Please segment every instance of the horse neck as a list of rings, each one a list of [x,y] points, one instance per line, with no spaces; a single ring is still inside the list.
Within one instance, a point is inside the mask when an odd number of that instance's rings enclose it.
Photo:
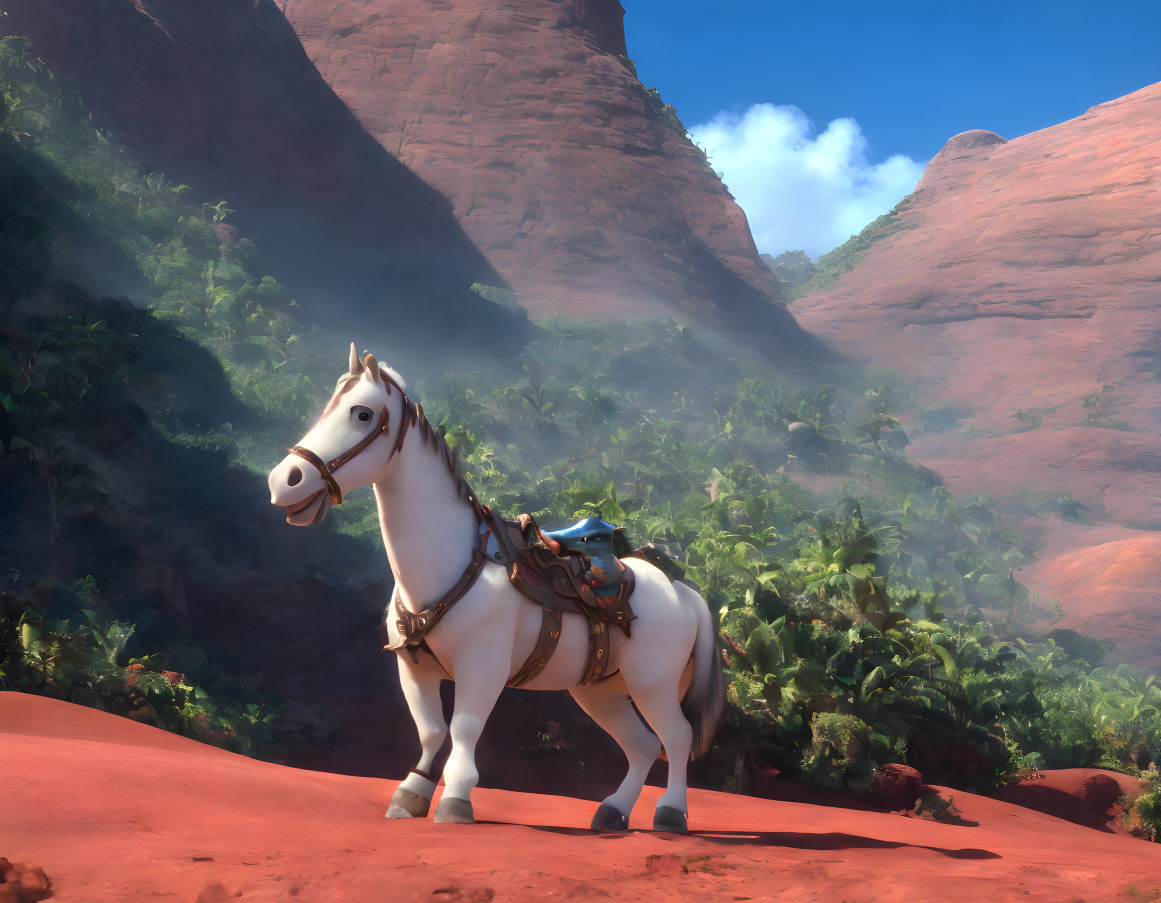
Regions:
[[[374,486],[383,540],[392,570],[407,607],[413,611],[421,611],[435,602],[452,588],[466,569],[477,542],[478,524],[473,507],[463,496],[460,481],[449,466],[450,454],[445,452],[442,440],[434,437],[428,428],[415,429],[404,443],[386,478]]]

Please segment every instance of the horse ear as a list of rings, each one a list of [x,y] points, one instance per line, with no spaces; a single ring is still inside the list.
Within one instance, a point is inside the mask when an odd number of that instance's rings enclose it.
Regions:
[[[374,380],[381,380],[381,376],[378,363],[373,354],[368,354],[364,360],[363,365],[370,374]]]
[[[362,372],[363,366],[358,357],[355,344],[352,341],[350,348],[349,369],[350,375],[358,375]]]

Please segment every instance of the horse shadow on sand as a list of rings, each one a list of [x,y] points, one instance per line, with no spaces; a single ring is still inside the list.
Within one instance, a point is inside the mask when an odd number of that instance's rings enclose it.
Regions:
[[[850,849],[895,849],[906,848],[928,850],[952,859],[965,860],[1001,859],[1000,854],[985,849],[973,848],[954,849],[873,838],[840,832],[811,833],[780,831],[690,831],[687,837],[721,846],[748,846],[781,847],[804,850],[827,851]],[[632,831],[621,834],[594,834],[590,829],[554,826],[528,825],[531,830],[567,836],[591,837],[603,840],[616,840],[638,832]],[[680,835],[657,834],[661,839],[678,840]],[[488,822],[492,824],[508,824],[500,822]]]

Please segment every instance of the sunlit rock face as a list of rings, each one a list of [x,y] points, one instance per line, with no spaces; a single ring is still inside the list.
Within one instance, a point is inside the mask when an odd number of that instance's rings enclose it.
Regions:
[[[777,283],[759,260],[745,217],[675,118],[648,94],[631,70],[618,0],[514,0],[485,4],[469,0],[285,0],[285,13],[317,68],[379,144],[449,200],[461,225],[534,316],[562,312],[592,316],[657,313],[705,321],[745,322],[749,316],[790,329],[790,319],[762,311],[779,300]]]
[[[1131,565],[1158,551],[1161,525],[1161,124],[1160,83],[1091,109],[1074,120],[1007,141],[987,131],[959,134],[933,159],[913,196],[898,214],[896,226],[837,282],[791,306],[799,322],[857,359],[896,367],[918,384],[919,402],[931,409],[955,407],[968,412],[958,429],[940,434],[915,432],[914,455],[946,478],[956,492],[984,491],[1014,506],[1024,492],[1038,493],[1042,501],[1069,493],[1091,510],[1080,516],[1094,523],[1065,523],[1047,514],[1025,525],[1044,536],[1039,562],[1023,574],[1032,589],[1061,601],[1068,616],[1060,624],[1115,639],[1123,652],[1150,667],[1161,667],[1161,578]]]

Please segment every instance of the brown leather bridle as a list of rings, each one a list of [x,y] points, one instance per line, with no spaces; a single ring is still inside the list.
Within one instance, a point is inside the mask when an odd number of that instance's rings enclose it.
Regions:
[[[390,414],[385,404],[381,409],[378,421],[374,429],[356,445],[329,461],[324,462],[315,452],[302,446],[296,446],[287,450],[291,453],[303,459],[315,467],[326,484],[332,503],[339,506],[343,500],[342,491],[334,476],[335,472],[371,445],[375,440],[388,431],[390,424]],[[388,457],[389,462],[400,450],[410,425],[416,420],[415,409],[408,396],[400,389],[402,400],[402,413],[401,422],[396,441]],[[390,395],[394,381],[386,380],[387,393]]]

